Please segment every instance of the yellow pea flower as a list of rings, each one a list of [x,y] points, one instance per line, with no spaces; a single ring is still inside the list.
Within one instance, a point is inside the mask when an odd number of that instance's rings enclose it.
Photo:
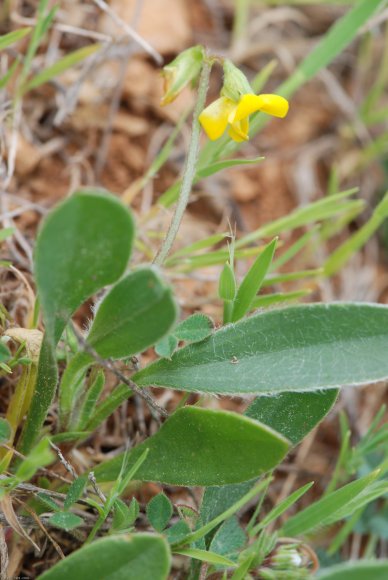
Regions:
[[[225,96],[222,96],[205,108],[199,116],[199,120],[209,139],[215,140],[221,137],[229,125],[228,135],[237,142],[247,141],[249,138],[249,115],[259,111],[281,118],[286,117],[289,107],[288,101],[283,97],[271,94],[264,94],[258,95],[247,93],[242,95],[237,102]]]

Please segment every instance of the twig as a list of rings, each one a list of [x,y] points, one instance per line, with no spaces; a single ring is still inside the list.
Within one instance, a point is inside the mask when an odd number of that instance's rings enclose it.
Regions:
[[[97,180],[99,180],[103,169],[105,165],[110,142],[111,139],[113,122],[115,116],[119,109],[122,94],[125,81],[125,73],[128,65],[127,58],[125,57],[121,59],[118,75],[118,82],[111,99],[111,103],[109,108],[108,117],[95,163],[95,172]]]
[[[200,125],[198,118],[204,107],[207,93],[211,68],[211,63],[205,59],[202,68],[199,84],[197,100],[193,113],[192,130],[191,139],[184,170],[179,197],[171,223],[165,239],[161,247],[154,260],[155,264],[162,266],[172,247],[176,237],[185,211],[188,203],[195,175],[199,149]]]
[[[97,41],[104,42],[111,42],[114,40],[111,36],[92,30],[87,29],[59,22],[55,22],[52,26],[53,29],[64,33],[73,34],[81,37],[90,38]],[[26,26],[36,26],[37,20],[36,18],[30,18],[24,17],[15,12],[11,12],[11,21],[14,23]]]
[[[16,498],[16,500],[22,507],[24,509],[29,513],[32,519],[36,522],[37,526],[45,535],[51,543],[59,555],[62,560],[65,556],[59,545],[49,533],[37,514],[35,513],[29,505],[22,501]]]
[[[138,387],[134,382],[129,379],[119,370],[115,366],[113,362],[109,359],[104,359],[99,356],[90,345],[86,342],[84,338],[75,327],[76,326],[72,325],[74,333],[79,343],[86,352],[91,355],[98,364],[104,368],[112,372],[118,379],[131,388],[133,392],[143,399],[147,403],[154,418],[159,424],[159,415],[167,418],[169,415],[167,410],[157,404],[149,394],[147,391]]]
[[[0,523],[0,580],[8,580],[7,572],[9,561],[7,544],[5,539],[4,528]]]
[[[73,482],[68,479],[64,477],[59,474],[57,474],[52,471],[48,469],[43,467],[39,467],[39,471],[40,471],[51,477],[60,479],[62,481],[66,483],[70,484]],[[12,447],[6,444],[2,443],[0,446],[5,448],[8,450],[13,452],[13,454],[21,459],[26,459],[26,456],[21,453]],[[0,479],[4,478],[2,477],[4,476],[0,475]]]
[[[105,496],[99,487],[98,487],[96,479],[93,471],[89,471],[88,478],[97,496],[98,496],[104,505],[106,502],[106,498]]]
[[[59,447],[56,445],[51,441],[50,440],[50,445],[56,452],[58,456],[60,462],[71,475],[74,479],[78,479],[78,475],[73,467],[67,460],[62,453]]]
[[[150,55],[156,62],[159,65],[163,64],[163,59],[161,55],[145,40],[127,23],[122,19],[109,7],[104,0],[93,0],[96,5],[103,11],[108,14],[111,18],[118,26],[124,30],[126,34],[130,37]]]

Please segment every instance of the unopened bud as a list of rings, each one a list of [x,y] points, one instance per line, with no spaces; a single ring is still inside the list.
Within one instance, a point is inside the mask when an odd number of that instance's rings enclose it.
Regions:
[[[222,300],[231,301],[235,298],[236,290],[236,283],[235,276],[233,270],[228,262],[226,262],[222,271],[219,281],[219,296]]]
[[[160,104],[165,105],[172,102],[189,83],[195,81],[201,70],[204,57],[204,49],[201,45],[197,45],[186,50],[181,53],[170,63],[164,67],[162,73],[164,80],[164,95]]]
[[[233,101],[238,102],[241,96],[245,94],[253,94],[254,92],[243,72],[236,67],[230,60],[226,59],[223,64],[224,76],[223,86],[221,91],[221,95]]]

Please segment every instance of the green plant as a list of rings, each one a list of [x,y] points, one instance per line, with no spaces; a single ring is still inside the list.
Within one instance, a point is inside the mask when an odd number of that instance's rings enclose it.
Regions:
[[[261,160],[224,159],[248,138],[247,116],[259,110],[284,116],[287,108],[283,97],[252,94],[271,72],[269,68],[251,87],[238,68],[196,46],[183,53],[165,69],[167,103],[186,85],[199,79],[199,93],[193,116],[192,136],[183,178],[160,197],[158,206],[177,204],[168,233],[152,263],[132,261],[134,247],[141,248],[132,212],[109,192],[93,189],[76,191],[44,218],[37,237],[34,258],[34,279],[38,293],[30,329],[8,328],[6,310],[0,312],[5,335],[0,343],[0,371],[6,375],[21,364],[22,370],[5,418],[0,419],[0,497],[8,520],[20,534],[11,499],[18,489],[34,490],[34,502],[24,507],[43,525],[71,533],[82,540],[82,547],[42,574],[39,578],[168,578],[172,556],[191,559],[190,578],[199,578],[199,564],[203,573],[237,580],[251,577],[280,580],[316,577],[317,563],[308,542],[312,533],[347,519],[328,551],[334,555],[368,507],[388,493],[386,455],[365,473],[361,467],[366,456],[386,442],[386,429],[378,427],[380,415],[355,449],[349,447],[350,431],[343,416],[341,451],[327,492],[281,524],[278,519],[311,489],[313,481],[292,492],[264,515],[262,509],[279,463],[320,423],[334,405],[340,389],[388,379],[388,306],[356,303],[292,305],[251,314],[255,309],[304,297],[309,289],[258,295],[262,288],[286,281],[334,275],[388,217],[386,195],[368,223],[335,251],[320,268],[283,274],[278,269],[305,250],[321,229],[329,239],[335,220],[360,214],[364,203],[353,199],[354,189],[330,195],[238,239],[221,233],[172,252],[193,183],[237,164],[257,163]],[[65,452],[82,444],[126,401],[144,401],[159,427],[156,433],[78,475],[56,445],[63,443]],[[216,298],[223,307],[223,327],[215,329],[211,318],[198,313],[180,321],[177,298],[165,278],[168,271],[183,274],[214,263],[222,266]],[[278,91],[287,98],[338,54],[383,2],[362,1],[346,14]],[[1,49],[31,33],[31,40],[18,78],[14,105],[26,94],[100,49],[97,45],[87,46],[31,77],[31,61],[55,14],[41,1],[37,28],[18,31],[0,39]],[[136,482],[155,482],[168,485],[206,487],[199,510],[173,504],[162,492],[149,501],[143,514],[135,497],[125,502]],[[39,471],[56,461],[55,450],[72,477],[60,490],[30,483]],[[254,397],[244,414],[207,408],[203,396],[188,404],[191,394]],[[357,578],[360,571],[376,580],[387,573],[388,562],[364,561],[358,569],[333,566],[318,578]],[[223,65],[226,78],[215,116],[204,107],[211,68],[217,61]],[[178,405],[166,411],[148,388],[172,388],[183,393]],[[88,330],[81,331],[74,318],[78,308],[94,299]],[[281,233],[311,226],[281,255]],[[134,192],[153,176],[169,154],[173,136]],[[239,281],[235,270],[236,260],[255,258],[245,276]],[[254,500],[255,507],[244,530],[236,514]],[[139,369],[139,356],[152,347],[159,358]],[[199,151],[200,121],[214,140]],[[58,415],[54,431],[46,421],[55,400]],[[253,116],[251,135],[265,124],[263,116]],[[12,67],[0,81],[5,87],[17,69]],[[104,383],[112,374],[117,379],[114,388]],[[9,229],[0,231],[0,241],[13,234]],[[273,238],[267,244],[251,245],[262,238]],[[233,144],[223,133],[228,123]],[[38,329],[42,315],[44,335]]]

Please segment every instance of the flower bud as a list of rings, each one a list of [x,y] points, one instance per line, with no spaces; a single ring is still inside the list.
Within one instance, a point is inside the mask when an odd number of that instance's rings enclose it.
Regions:
[[[236,283],[235,276],[233,270],[228,262],[226,262],[222,271],[219,281],[219,296],[222,300],[231,301],[235,298],[236,290]]]
[[[194,81],[199,75],[204,57],[204,49],[201,45],[197,45],[186,50],[181,53],[170,63],[163,68],[162,75],[164,79],[164,95],[160,104],[165,105],[172,102],[189,83]]]
[[[224,75],[223,87],[221,91],[221,95],[235,102],[238,102],[242,95],[255,93],[254,92],[245,75],[229,60],[226,58],[223,65]]]

